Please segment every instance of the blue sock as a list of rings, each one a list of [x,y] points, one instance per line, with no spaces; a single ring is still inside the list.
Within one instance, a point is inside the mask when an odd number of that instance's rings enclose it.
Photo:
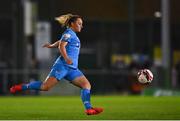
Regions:
[[[28,84],[26,84],[22,85],[22,90],[40,90],[42,82],[40,81],[33,81]]]
[[[86,89],[82,89],[81,92],[81,98],[86,109],[88,109],[92,108],[90,101],[90,90]]]

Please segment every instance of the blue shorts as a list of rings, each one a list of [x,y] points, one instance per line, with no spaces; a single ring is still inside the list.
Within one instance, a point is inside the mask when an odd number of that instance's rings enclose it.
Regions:
[[[83,76],[83,73],[77,68],[72,68],[62,64],[55,64],[52,68],[49,74],[48,73],[48,77],[55,77],[58,81],[64,78],[65,79],[69,81],[73,81],[74,79],[78,77]]]

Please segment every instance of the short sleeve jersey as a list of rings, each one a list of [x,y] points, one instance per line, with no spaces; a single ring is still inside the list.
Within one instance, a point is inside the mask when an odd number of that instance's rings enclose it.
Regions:
[[[66,46],[66,51],[68,56],[72,61],[73,63],[70,65],[68,65],[65,61],[65,60],[61,55],[60,59],[63,63],[63,64],[73,68],[77,68],[78,66],[78,61],[80,49],[80,41],[75,32],[70,28],[69,28],[67,29],[66,29],[59,40],[59,41],[63,41],[68,42]]]

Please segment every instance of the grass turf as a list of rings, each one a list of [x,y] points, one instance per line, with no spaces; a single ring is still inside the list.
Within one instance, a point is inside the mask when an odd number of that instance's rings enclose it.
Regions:
[[[19,97],[13,96],[15,97],[0,97],[0,119],[7,120],[19,120],[23,119],[28,120],[38,120],[36,119],[43,120],[71,120],[112,120],[133,120],[140,119],[147,120],[152,119],[150,120],[159,119],[163,120],[170,119],[180,119],[180,97],[157,97],[135,96],[92,96],[92,103],[93,105],[102,107],[106,110],[102,114],[93,116],[89,116],[85,115],[84,110],[80,97],[73,96],[73,97],[69,96],[65,96],[53,97],[55,96],[43,97],[39,96],[35,97]]]

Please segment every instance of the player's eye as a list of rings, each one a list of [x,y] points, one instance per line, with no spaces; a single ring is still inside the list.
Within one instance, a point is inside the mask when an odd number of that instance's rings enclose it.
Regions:
[[[77,24],[82,27],[83,27],[81,23]]]

